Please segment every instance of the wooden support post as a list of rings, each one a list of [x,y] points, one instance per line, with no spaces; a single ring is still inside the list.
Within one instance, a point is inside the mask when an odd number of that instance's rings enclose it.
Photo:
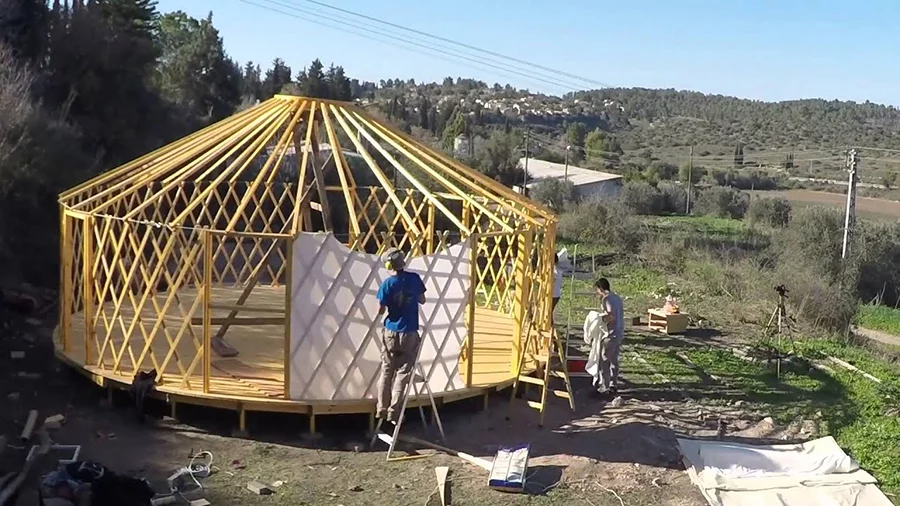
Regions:
[[[532,299],[531,294],[530,274],[532,270],[530,266],[534,231],[529,229],[517,236],[518,247],[515,276],[516,295],[514,303],[515,331],[512,337],[511,364],[511,372],[516,373],[520,367],[519,360],[521,348],[524,342],[528,341],[527,336],[522,335],[524,329],[534,329],[525,320],[529,313],[528,306]]]
[[[83,267],[83,294],[85,338],[85,365],[93,365],[92,348],[92,344],[95,339],[95,329],[93,313],[93,289],[94,285],[92,268],[93,264],[93,216],[84,216],[82,223],[82,239],[83,249],[82,253]]]
[[[213,241],[212,232],[208,230],[203,233],[204,246],[203,275],[203,393],[210,393],[211,359],[212,340],[211,327],[212,311],[210,307],[211,303],[211,295],[213,252]]]
[[[63,351],[67,353],[70,351],[69,344],[69,313],[71,304],[70,300],[72,260],[74,256],[74,251],[72,243],[68,233],[68,219],[64,207],[60,206],[60,246],[61,256],[60,273],[59,316],[59,335],[62,343]]]
[[[479,236],[476,234],[472,234],[470,244],[470,282],[468,298],[467,317],[467,327],[468,335],[466,341],[466,374],[465,379],[467,388],[472,387],[473,374],[474,352],[475,320],[477,278],[477,260]]]
[[[238,409],[239,411],[239,430],[243,435],[247,435],[246,411],[243,405],[240,405]]]
[[[170,404],[170,414],[171,418],[177,420],[177,413],[178,415],[177,408],[177,402],[171,399]]]
[[[372,433],[375,431],[376,423],[376,419],[375,414],[374,412],[370,412],[368,417],[369,421],[369,432]]]
[[[469,225],[470,213],[470,209],[468,201],[463,201],[462,206],[463,204],[462,217],[462,222],[465,227],[466,228],[460,231],[461,239],[466,239],[466,234],[465,229],[468,229],[474,231],[475,227]]]
[[[428,201],[427,218],[428,222],[426,226],[427,234],[427,250],[424,254],[433,254],[435,251],[435,207],[434,202]]]
[[[287,240],[287,253],[285,261],[285,281],[284,285],[285,289],[284,312],[284,347],[283,368],[284,385],[283,387],[285,399],[290,399],[291,367],[291,324],[292,292],[293,238]]]
[[[316,433],[316,417],[315,413],[311,411],[309,415],[309,431],[310,435],[315,435]]]
[[[320,202],[324,229],[327,232],[332,232],[333,227],[330,210],[324,178],[323,169],[325,162],[320,161],[320,157],[318,142],[318,135],[314,126],[313,132],[312,143],[309,147],[313,155],[311,161],[311,165]]]

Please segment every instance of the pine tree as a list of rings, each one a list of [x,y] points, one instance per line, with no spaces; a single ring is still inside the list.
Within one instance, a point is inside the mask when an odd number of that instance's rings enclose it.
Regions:
[[[46,38],[48,14],[46,2],[41,0],[5,0],[0,2],[0,43],[9,47],[17,60],[30,64],[37,63],[40,59],[46,47],[47,42]]]
[[[738,143],[735,148],[734,155],[734,167],[738,168],[742,167],[744,163],[744,158],[743,145],[742,143]]]
[[[420,99],[418,107],[419,111],[419,126],[424,129],[429,130],[431,129],[429,122],[430,116],[430,104],[426,96],[422,95]]]

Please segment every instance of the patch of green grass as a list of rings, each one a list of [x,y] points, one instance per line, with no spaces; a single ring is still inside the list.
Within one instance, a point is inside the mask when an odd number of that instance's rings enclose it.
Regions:
[[[889,333],[896,336],[900,336],[900,309],[892,308],[881,305],[861,305],[857,317],[857,324],[862,327]]]
[[[694,235],[710,237],[722,240],[741,240],[747,235],[748,227],[744,221],[732,219],[707,216],[647,216],[644,221],[652,228],[661,233],[666,233],[672,235]]]

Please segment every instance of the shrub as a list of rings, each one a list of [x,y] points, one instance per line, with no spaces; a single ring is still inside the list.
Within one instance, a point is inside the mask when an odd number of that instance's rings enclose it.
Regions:
[[[866,302],[876,300],[896,307],[900,301],[900,223],[877,223],[861,221],[857,226],[856,239],[853,245],[852,253],[858,278],[857,285],[859,297]]]
[[[733,188],[725,187],[710,187],[700,191],[697,196],[693,211],[695,214],[727,218],[739,219],[744,217],[749,205],[749,195]]]
[[[674,183],[661,183],[656,187],[649,183],[640,181],[630,181],[624,185],[620,196],[620,200],[623,206],[634,214],[643,215],[658,215],[684,212],[686,203],[686,192],[684,188]]]
[[[625,183],[620,194],[620,199],[623,205],[634,213],[641,215],[652,215],[658,213],[660,196],[658,189],[648,183],[640,181],[634,181]]]
[[[657,186],[659,194],[660,201],[658,205],[658,213],[666,214],[673,213],[683,213],[686,211],[687,199],[687,192],[684,186],[672,183],[662,183]]]
[[[575,202],[576,198],[575,185],[569,181],[565,181],[556,179],[549,179],[538,182],[529,192],[532,200],[547,205],[556,211],[561,212],[566,206]]]
[[[760,171],[752,170],[747,172],[743,171],[731,170],[726,175],[725,180],[725,184],[743,190],[775,190],[778,186],[777,180],[768,175]]]
[[[606,245],[617,250],[627,252],[636,252],[643,240],[643,230],[640,221],[634,217],[630,210],[619,203],[593,199],[579,203],[561,215],[558,227],[558,235],[567,240],[598,245]]]
[[[775,227],[783,227],[787,225],[790,220],[791,212],[792,208],[789,201],[783,198],[755,198],[750,201],[746,217],[748,221],[754,224],[762,224]]]
[[[791,290],[790,299],[797,315],[812,324],[832,330],[842,330],[853,320],[858,304],[858,272],[857,267],[841,262],[841,248],[843,221],[840,211],[823,207],[810,207],[799,211],[772,243],[777,256],[777,263],[774,280]]]

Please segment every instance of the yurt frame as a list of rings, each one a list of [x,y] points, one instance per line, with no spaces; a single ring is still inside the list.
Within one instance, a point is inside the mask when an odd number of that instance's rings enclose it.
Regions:
[[[511,385],[525,328],[549,332],[556,218],[552,212],[440,152],[418,143],[400,130],[380,122],[355,104],[279,95],[60,194],[60,323],[56,336],[57,356],[104,386],[126,387],[139,370],[158,370],[156,391],[172,403],[193,403],[239,410],[241,429],[245,429],[245,411],[297,412],[310,415],[312,432],[316,413],[373,413],[374,402],[325,403],[290,400],[287,361],[291,295],[284,287],[291,278],[291,242],[302,232],[329,232],[354,251],[380,253],[393,245],[415,256],[435,253],[450,244],[467,239],[473,240],[467,320],[468,334],[460,362],[467,389],[441,398],[443,402],[481,394]],[[219,375],[212,360],[224,335],[260,331],[284,337],[284,378],[241,379],[240,374]],[[509,367],[501,375],[478,380],[478,357],[492,352],[480,349],[478,328],[495,320],[501,323],[487,333],[502,335]],[[375,180],[357,186],[357,176],[368,171]]]

